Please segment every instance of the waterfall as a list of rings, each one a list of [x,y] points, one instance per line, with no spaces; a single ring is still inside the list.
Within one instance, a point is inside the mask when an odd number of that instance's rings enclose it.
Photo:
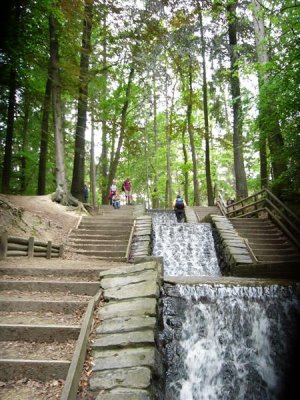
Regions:
[[[293,347],[297,339],[297,330],[300,318],[299,305],[300,285],[296,286],[232,287],[203,285],[195,287],[177,285],[176,289],[166,288],[167,295],[164,299],[164,331],[162,335],[164,344],[161,349],[168,363],[168,369],[164,400],[271,400],[278,399],[290,371]],[[180,310],[181,319],[173,310]]]
[[[252,282],[245,284],[242,278],[237,286],[227,286],[220,284],[220,273],[214,248],[210,224],[178,224],[173,213],[153,213],[153,255],[164,257],[164,275],[183,276],[203,276],[218,277],[215,284],[202,284],[197,286],[164,284],[161,301],[163,313],[162,320],[163,327],[157,338],[158,348],[166,363],[165,384],[158,398],[164,400],[268,400],[289,399],[285,396],[286,384],[293,368],[292,361],[300,320],[300,285],[272,285],[268,282],[259,282],[257,286]]]
[[[210,224],[193,224],[177,223],[175,214],[170,212],[162,213],[152,213],[153,221],[153,255],[164,257],[164,271],[165,275],[174,276],[219,276],[220,272],[213,240],[211,226]]]

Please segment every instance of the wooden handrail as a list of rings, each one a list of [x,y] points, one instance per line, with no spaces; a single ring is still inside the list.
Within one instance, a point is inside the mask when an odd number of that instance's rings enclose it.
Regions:
[[[296,225],[300,223],[300,218],[292,211],[268,189],[264,189],[256,193],[238,201],[230,205],[225,206],[227,217],[236,218],[241,217],[239,218],[248,217],[254,214],[258,214],[265,211],[273,220],[298,247],[300,247],[300,242],[297,236],[300,236],[300,228]],[[219,192],[219,202],[224,206],[224,200],[221,194]],[[256,209],[248,211],[251,207]],[[260,205],[260,209],[256,207]]]

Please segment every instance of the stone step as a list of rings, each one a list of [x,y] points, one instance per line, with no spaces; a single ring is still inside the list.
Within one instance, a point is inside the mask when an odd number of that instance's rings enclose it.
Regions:
[[[277,233],[258,233],[243,231],[238,231],[239,235],[245,238],[250,239],[262,239],[266,241],[279,239],[284,240],[284,238],[279,232]]]
[[[84,310],[76,309],[71,313],[59,312],[56,310],[44,312],[45,311],[14,311],[6,310],[4,311],[0,310],[0,318],[1,324],[28,325],[28,324],[42,326],[42,325],[69,326],[78,325],[82,323],[83,318],[84,314]]]
[[[70,243],[75,244],[79,244],[104,245],[102,246],[108,245],[113,246],[111,245],[118,246],[127,246],[128,242],[128,240],[124,240],[118,239],[117,240],[113,239],[110,240],[106,239],[89,239],[71,238],[73,239],[69,241],[69,245]]]
[[[80,332],[80,325],[67,326],[57,325],[35,325],[13,324],[0,324],[0,343],[3,341],[23,341],[27,342],[31,341],[38,342],[64,342],[68,340],[77,340]],[[1,355],[1,349],[0,352]]]
[[[278,255],[275,254],[271,255],[258,255],[257,258],[259,261],[268,262],[282,262],[299,261],[300,263],[300,259],[299,256],[295,255]]]
[[[106,229],[102,227],[100,228],[93,228],[89,229],[83,228],[79,228],[75,231],[73,231],[72,230],[72,234],[76,232],[80,234],[97,235],[101,235],[107,237],[116,236],[116,238],[123,234],[129,236],[130,234],[130,229],[126,229],[120,228],[121,229],[113,228]]]
[[[230,221],[234,226],[241,226],[250,225],[259,226],[263,225],[270,226],[274,226],[272,222],[268,219],[249,218],[231,218]]]
[[[60,281],[62,282],[54,281],[11,281],[13,280],[6,281],[2,280],[0,283],[0,291],[10,291],[14,290],[19,291],[47,292],[66,292],[70,294],[83,295],[93,296],[99,291],[100,287],[99,282],[68,282]]]
[[[92,269],[73,269],[51,268],[21,268],[19,267],[15,268],[9,267],[4,268],[0,268],[0,277],[4,276],[18,276],[34,278],[35,277],[39,277],[43,279],[52,278],[64,278],[76,280],[84,279],[85,280],[90,280],[90,281],[99,279],[99,274],[100,270]]]
[[[251,247],[254,252],[256,256],[264,256],[273,255],[277,256],[282,255],[284,258],[285,256],[285,255],[298,257],[297,256],[298,254],[296,251],[289,248],[283,249],[285,248],[270,248],[258,249],[254,247]]]
[[[94,256],[95,257],[102,259],[106,259],[107,258],[112,259],[116,259],[117,261],[121,261],[121,259],[125,257],[126,249],[124,250],[111,250],[113,251],[105,250],[86,250],[78,248],[74,248],[74,252],[80,254],[86,255],[90,257]]]
[[[132,226],[132,223],[114,223],[116,222],[111,220],[106,222],[100,221],[102,222],[86,223],[81,223],[78,228],[79,229],[89,229],[87,230],[106,229],[113,230],[115,231],[120,229],[124,231],[126,230],[130,230]]]
[[[261,243],[255,242],[253,242],[253,245],[249,240],[249,244],[251,244],[251,247],[254,250],[260,250],[267,249],[265,250],[272,249],[278,249],[276,248],[293,250],[295,249],[288,243],[286,242],[280,242],[276,241],[276,243],[267,243],[263,241],[259,242]]]
[[[251,226],[235,227],[236,229],[240,234],[249,232],[250,233],[260,233],[258,234],[264,233],[277,234],[281,234],[279,230],[275,227],[271,226],[270,227],[263,225],[259,226]]]
[[[100,240],[128,240],[130,235],[128,232],[119,234],[108,234],[102,233],[104,234],[99,234],[97,231],[93,232],[85,231],[79,232],[81,231],[74,231],[69,235],[69,239],[84,239],[89,240],[87,239]]]
[[[121,252],[125,253],[127,249],[127,242],[124,242],[126,243],[122,245],[118,244],[105,244],[99,243],[95,244],[75,243],[70,243],[69,246],[71,247],[75,250],[82,249],[80,250],[91,251],[108,251],[115,252],[113,251]]]
[[[54,379],[65,379],[67,375],[70,365],[70,360],[35,360],[13,359],[0,359],[0,381],[6,381],[15,380],[24,378],[29,379],[43,381],[48,381]]]
[[[81,223],[86,223],[91,224],[95,223],[96,224],[103,223],[101,222],[107,223],[111,222],[113,220],[114,223],[127,224],[129,225],[133,223],[134,219],[132,216],[128,217],[124,216],[122,216],[118,213],[115,218],[114,219],[111,215],[107,216],[107,215],[88,217],[84,217],[81,219]]]
[[[64,300],[65,301],[51,300],[37,300],[19,299],[15,299],[10,296],[10,300],[6,300],[4,299],[0,300],[0,311],[23,312],[30,311],[37,312],[41,312],[48,313],[46,312],[68,313],[72,313],[76,311],[83,312],[86,308],[88,304],[88,301]]]

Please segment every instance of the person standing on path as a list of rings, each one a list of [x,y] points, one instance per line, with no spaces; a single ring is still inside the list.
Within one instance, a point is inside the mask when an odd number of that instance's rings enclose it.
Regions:
[[[174,201],[173,206],[177,220],[177,222],[184,222],[185,216],[185,212],[184,210],[186,206],[186,204],[182,197],[181,197],[179,193]]]
[[[132,205],[132,186],[131,182],[130,177],[127,177],[125,181],[123,183],[122,187],[124,190],[126,198],[126,204],[130,205],[131,203]]]
[[[113,197],[117,192],[116,179],[113,179],[112,182],[112,186],[111,184],[108,197],[109,199],[109,204],[112,205],[112,199]]]

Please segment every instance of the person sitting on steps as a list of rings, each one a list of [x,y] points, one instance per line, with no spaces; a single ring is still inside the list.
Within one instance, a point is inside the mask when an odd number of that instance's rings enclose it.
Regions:
[[[181,197],[179,193],[174,201],[173,206],[177,220],[177,222],[184,222],[185,218],[185,212],[184,210],[186,206],[186,204],[182,197]]]
[[[112,204],[115,209],[119,209],[121,207],[120,202],[120,198],[118,192],[116,191],[114,195],[112,197]]]

